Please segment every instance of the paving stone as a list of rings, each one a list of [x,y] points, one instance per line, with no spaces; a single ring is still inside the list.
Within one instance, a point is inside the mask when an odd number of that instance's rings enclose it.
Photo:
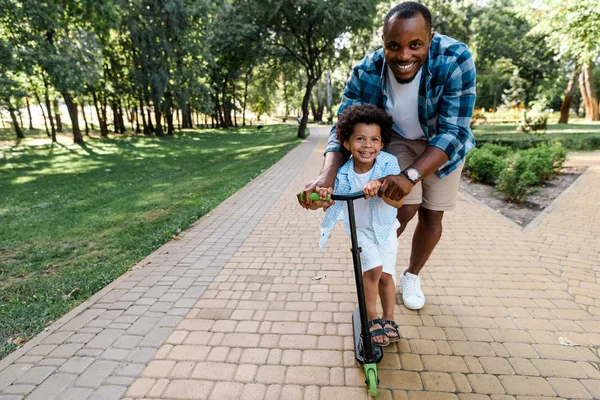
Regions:
[[[66,389],[74,382],[77,377],[76,375],[56,373],[52,375],[27,396],[28,399],[33,400],[48,400],[58,398],[60,393]]]
[[[194,380],[172,380],[169,384],[163,394],[165,398],[182,399],[194,399],[207,398],[214,385],[214,382]]]
[[[119,399],[125,392],[127,388],[124,386],[107,385],[103,385],[94,392],[89,399],[92,400],[108,400]]]
[[[545,379],[537,377],[521,376],[500,376],[499,379],[507,394],[515,395],[536,396],[556,396],[556,394],[550,385]]]
[[[98,388],[107,377],[110,376],[111,372],[117,367],[118,363],[113,361],[97,360],[81,374],[75,383],[76,386],[85,387]]]

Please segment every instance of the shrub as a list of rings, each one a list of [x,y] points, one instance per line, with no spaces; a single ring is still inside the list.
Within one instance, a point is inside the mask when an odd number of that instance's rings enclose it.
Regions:
[[[537,178],[533,172],[527,170],[521,173],[518,172],[514,165],[505,169],[500,173],[497,188],[505,194],[505,200],[513,202],[522,202],[525,196],[531,192]]]
[[[545,115],[539,115],[531,117],[528,116],[526,111],[523,111],[522,117],[519,124],[519,130],[525,133],[529,133],[542,134],[546,132],[548,117]]]
[[[481,148],[477,148],[468,153],[465,163],[465,167],[468,175],[473,179],[484,183],[493,184],[496,182],[501,171],[506,168],[506,162],[503,156],[497,155],[495,154],[501,146],[493,145],[487,145]]]
[[[485,150],[490,152],[499,157],[504,157],[508,156],[512,153],[513,153],[512,149],[509,147],[491,143],[487,143],[482,146],[481,147],[482,150]]]
[[[566,158],[566,150],[558,144],[552,146],[542,145],[538,147],[521,151],[518,155],[499,175],[497,188],[506,195],[506,201],[522,202],[525,196],[531,192],[534,186],[538,185],[544,180],[551,178],[562,166]]]

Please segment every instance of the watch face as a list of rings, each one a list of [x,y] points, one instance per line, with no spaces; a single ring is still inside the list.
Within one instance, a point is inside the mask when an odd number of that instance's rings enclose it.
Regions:
[[[419,178],[419,174],[417,170],[410,168],[412,169],[408,169],[406,172],[410,180],[416,180]]]

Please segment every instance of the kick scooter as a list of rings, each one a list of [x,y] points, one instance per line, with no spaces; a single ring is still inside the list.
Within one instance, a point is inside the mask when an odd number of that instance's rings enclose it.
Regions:
[[[353,313],[353,329],[355,348],[355,357],[358,362],[364,366],[366,382],[372,397],[377,397],[377,389],[379,382],[376,364],[382,360],[383,356],[383,352],[380,346],[374,346],[371,340],[372,336],[368,326],[366,307],[364,296],[364,290],[360,257],[361,249],[358,245],[356,230],[353,201],[357,199],[364,198],[364,192],[361,191],[345,195],[340,195],[332,194],[328,200],[346,201],[348,207],[350,232],[352,247],[351,249],[353,258],[354,271],[358,302],[358,307]],[[314,192],[309,195],[310,200],[320,200],[319,194]],[[300,192],[301,200],[303,200],[303,192]]]

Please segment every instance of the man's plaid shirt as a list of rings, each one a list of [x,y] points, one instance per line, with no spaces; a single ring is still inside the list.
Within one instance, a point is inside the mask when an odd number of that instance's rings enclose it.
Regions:
[[[475,146],[475,140],[468,125],[473,112],[475,100],[476,72],[472,56],[465,44],[443,35],[436,33],[432,41],[428,58],[424,65],[419,90],[419,118],[421,127],[430,145],[438,147],[448,155],[449,161],[438,169],[437,173],[441,179],[456,169],[463,161],[467,152]],[[383,48],[364,57],[353,69],[352,73],[345,86],[338,115],[350,106],[358,104],[371,104],[385,109],[387,98],[385,91],[387,76]],[[331,131],[326,151],[341,151],[341,147],[336,139],[335,125]]]

